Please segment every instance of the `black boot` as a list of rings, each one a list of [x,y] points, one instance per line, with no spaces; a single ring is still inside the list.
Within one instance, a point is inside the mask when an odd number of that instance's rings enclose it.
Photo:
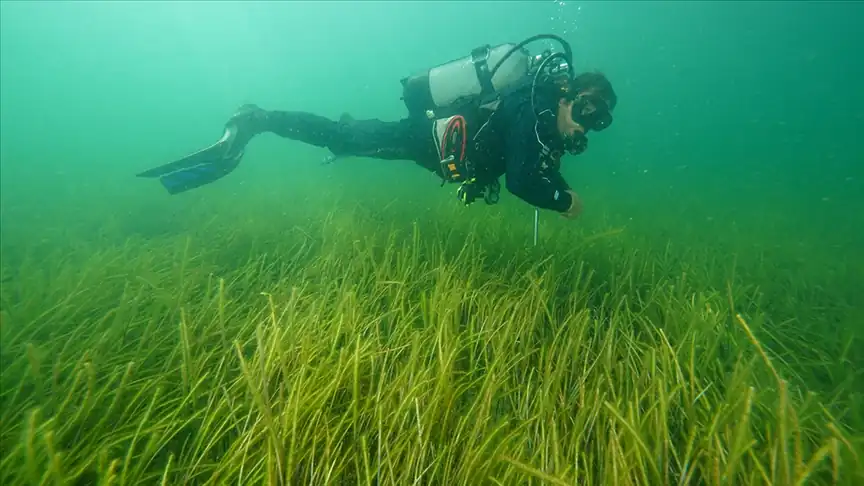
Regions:
[[[247,104],[241,106],[229,119],[225,125],[225,133],[221,141],[226,144],[226,155],[230,155],[242,153],[249,141],[256,135],[263,132],[268,131],[268,112],[253,104]]]

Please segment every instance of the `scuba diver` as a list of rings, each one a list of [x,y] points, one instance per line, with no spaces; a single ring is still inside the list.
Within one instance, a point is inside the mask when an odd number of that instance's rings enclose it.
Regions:
[[[509,192],[535,207],[555,211],[568,219],[580,216],[583,204],[559,172],[561,155],[582,153],[587,147],[587,132],[605,130],[611,123],[617,97],[608,79],[602,73],[588,72],[575,77],[572,66],[572,52],[568,43],[556,35],[539,34],[515,45],[479,46],[470,55],[402,80],[404,101],[410,115],[398,121],[356,120],[345,114],[337,121],[306,112],[265,110],[255,105],[244,105],[226,122],[223,135],[216,143],[177,161],[140,173],[139,177],[158,178],[170,195],[179,193],[213,182],[236,169],[250,140],[258,134],[266,132],[331,150],[329,161],[343,157],[358,156],[390,160],[410,160],[440,176],[443,183],[458,183],[457,197],[467,205],[482,197],[488,205],[498,202],[502,174]],[[552,39],[563,45],[564,53],[548,51],[533,57],[523,46],[540,39]]]

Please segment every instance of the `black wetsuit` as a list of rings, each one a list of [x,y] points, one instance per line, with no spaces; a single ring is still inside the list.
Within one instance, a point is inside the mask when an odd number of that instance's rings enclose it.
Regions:
[[[571,206],[571,196],[565,191],[570,188],[558,170],[562,147],[557,137],[549,135],[552,129],[536,122],[529,97],[522,91],[504,97],[488,121],[466,119],[468,128],[468,159],[474,163],[485,182],[496,180],[504,174],[508,191],[530,204],[541,208],[564,212]],[[357,156],[393,160],[411,160],[430,171],[439,172],[440,161],[433,137],[433,121],[423,118],[407,118],[393,122],[375,120],[354,120],[344,115],[339,121],[304,112],[268,111],[261,131],[268,131],[284,137],[327,148],[337,156]]]

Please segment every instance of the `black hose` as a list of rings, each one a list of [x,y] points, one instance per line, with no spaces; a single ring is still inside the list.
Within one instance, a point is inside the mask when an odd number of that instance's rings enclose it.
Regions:
[[[546,64],[562,56],[568,64],[568,74],[571,79],[574,75],[574,68],[573,70],[571,59],[567,58],[565,53],[553,53],[543,60],[537,70],[531,84],[531,93],[530,98],[532,109],[536,118],[537,114],[535,98],[535,93],[538,80]]]
[[[554,40],[561,44],[564,50],[564,54],[566,57],[569,65],[572,66],[572,49],[568,42],[558,35],[552,34],[538,34],[522,41],[508,51],[495,65],[490,72],[490,79],[492,79],[499,68],[512,54],[524,47],[524,46],[537,40],[546,39]]]

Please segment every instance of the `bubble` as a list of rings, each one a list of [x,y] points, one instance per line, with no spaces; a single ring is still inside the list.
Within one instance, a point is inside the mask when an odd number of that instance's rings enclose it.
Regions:
[[[553,24],[552,29],[553,33],[558,34],[566,38],[567,35],[578,31],[578,26],[579,16],[582,9],[582,5],[576,5],[571,2],[566,2],[562,0],[553,0],[555,4],[556,13],[551,19]]]

